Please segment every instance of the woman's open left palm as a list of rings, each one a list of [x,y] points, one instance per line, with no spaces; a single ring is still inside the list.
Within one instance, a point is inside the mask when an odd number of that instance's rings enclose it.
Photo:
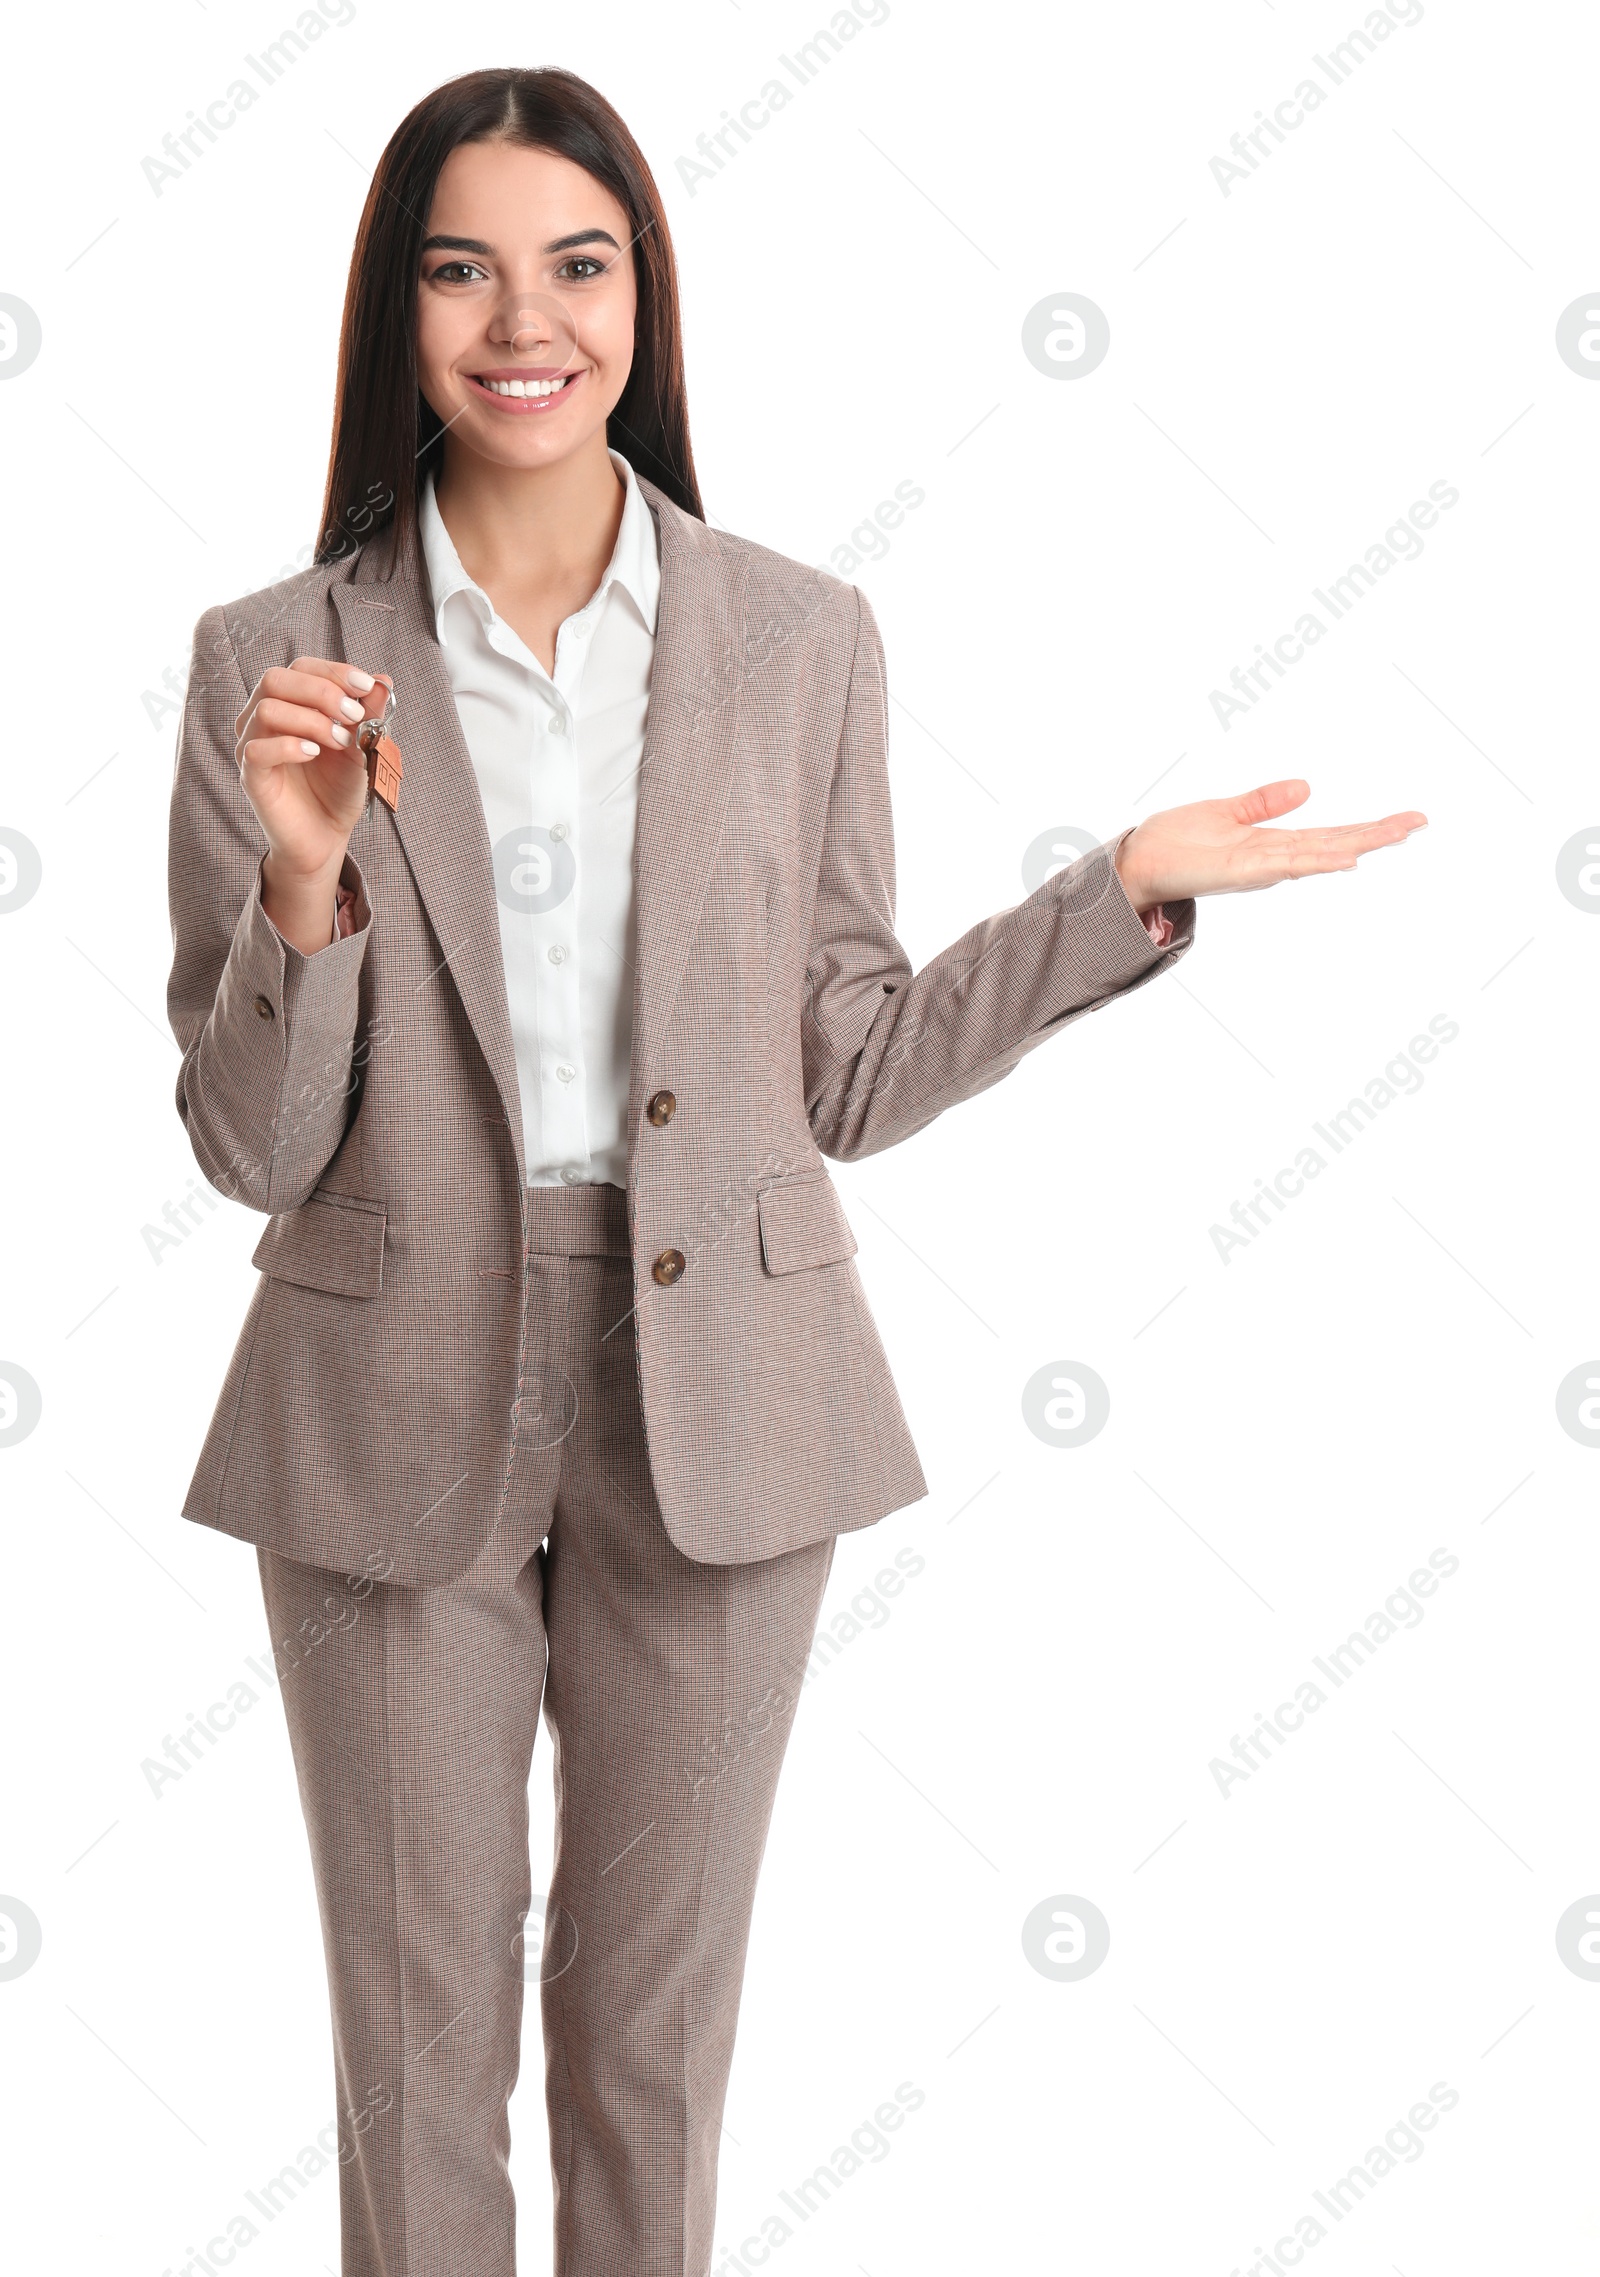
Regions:
[[[1117,871],[1134,905],[1140,909],[1204,894],[1256,890],[1289,879],[1354,868],[1361,854],[1401,842],[1428,819],[1418,810],[1409,810],[1367,823],[1308,829],[1270,829],[1262,826],[1306,802],[1311,786],[1298,778],[1263,785],[1236,797],[1198,802],[1147,817],[1124,841],[1117,859]]]

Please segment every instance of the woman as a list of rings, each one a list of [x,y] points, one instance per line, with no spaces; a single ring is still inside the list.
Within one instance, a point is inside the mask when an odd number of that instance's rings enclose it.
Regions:
[[[1058,1028],[1173,965],[1193,939],[1194,897],[1349,866],[1424,818],[1305,833],[1261,828],[1308,795],[1296,781],[1155,816],[1063,870],[914,973],[895,936],[882,655],[872,611],[855,588],[705,525],[690,455],[672,249],[654,181],[620,118],[565,72],[477,72],[432,93],[399,127],[375,174],[350,274],[322,547],[312,570],[200,619],[172,803],[173,1023],[184,1055],[177,1100],[205,1175],[268,1218],[257,1288],[184,1513],[256,1543],[320,1894],[341,2092],[345,2272],[511,2272],[515,2257],[506,2106],[517,2070],[529,1880],[525,1793],[540,1704],[554,1737],[558,1837],[539,1967],[561,2277],[704,2277],[711,2257],[717,2146],[757,1866],[835,1540],[927,1492],[822,1160],[874,1153],[997,1080]],[[372,797],[360,731],[393,701],[397,765]]]

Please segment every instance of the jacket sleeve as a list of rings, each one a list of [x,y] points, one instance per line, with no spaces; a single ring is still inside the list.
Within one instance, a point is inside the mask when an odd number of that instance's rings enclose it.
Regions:
[[[1165,948],[1155,946],[1114,870],[1117,841],[1095,849],[1058,872],[1015,907],[983,920],[915,974],[894,932],[895,879],[882,644],[871,608],[857,589],[857,634],[846,711],[830,796],[814,913],[802,1021],[802,1058],[809,1125],[823,1153],[844,1161],[878,1152],[926,1126],[945,1109],[993,1085],[1049,1036],[1176,963],[1193,942],[1194,900],[1165,904],[1173,935]]]
[[[182,1054],[176,1101],[200,1169],[217,1190],[255,1210],[277,1213],[305,1202],[344,1135],[351,1110],[360,974],[372,926],[362,872],[347,855],[339,883],[353,891],[356,930],[307,958],[276,931],[262,905],[259,874],[269,843],[244,793],[235,756],[235,722],[247,698],[222,609],[207,610],[196,627],[170,805],[168,887],[174,954],[167,994],[168,1018]]]

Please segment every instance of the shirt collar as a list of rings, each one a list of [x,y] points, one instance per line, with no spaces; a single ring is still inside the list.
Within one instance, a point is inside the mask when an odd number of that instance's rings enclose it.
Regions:
[[[659,552],[654,520],[630,463],[616,450],[608,453],[625,487],[623,514],[613,552],[596,594],[602,598],[613,582],[622,585],[634,602],[649,633],[655,635],[660,591]],[[459,590],[477,596],[488,614],[494,613],[491,601],[465,571],[436,502],[434,478],[430,470],[418,500],[419,532],[434,606],[436,631],[442,646],[444,603]]]

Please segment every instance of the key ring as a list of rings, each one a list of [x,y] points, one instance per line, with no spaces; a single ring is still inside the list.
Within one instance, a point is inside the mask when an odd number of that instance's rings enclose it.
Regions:
[[[397,712],[397,695],[392,687],[387,690],[385,710],[380,718],[364,720],[357,732],[358,747],[365,753],[386,734]]]

